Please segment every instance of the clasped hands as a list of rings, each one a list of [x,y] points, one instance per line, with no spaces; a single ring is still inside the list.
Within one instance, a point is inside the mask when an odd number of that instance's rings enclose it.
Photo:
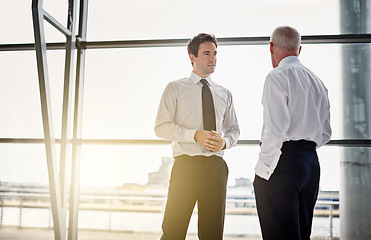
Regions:
[[[213,152],[217,152],[222,150],[225,149],[225,142],[221,135],[219,134],[215,131],[211,130],[212,131],[201,130],[197,130],[194,137],[195,141],[199,143],[201,145],[206,149]]]

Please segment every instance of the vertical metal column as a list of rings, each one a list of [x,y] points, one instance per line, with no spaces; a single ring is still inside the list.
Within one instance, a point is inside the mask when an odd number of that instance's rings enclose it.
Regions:
[[[52,116],[49,83],[45,37],[44,24],[43,20],[44,18],[44,12],[42,8],[42,1],[33,0],[32,4],[33,22],[34,28],[35,46],[37,62],[39,81],[43,125],[44,131],[44,137],[48,170],[50,194],[51,205],[53,216],[55,240],[65,240],[65,225],[62,219],[62,208],[60,184],[60,180],[58,175],[55,148],[55,142],[53,125]]]
[[[71,142],[72,110],[72,104],[75,88],[74,82],[75,72],[74,55],[76,47],[76,40],[75,33],[77,0],[69,0],[67,24],[67,28],[62,25],[42,8],[43,0],[32,0],[32,6],[33,22],[34,26],[35,46],[37,61],[42,112],[46,153],[48,169],[51,207],[54,225],[54,234],[56,240],[66,240],[66,220],[68,204],[68,189],[69,183],[68,178],[70,171],[71,156],[68,150]],[[63,102],[60,162],[60,170],[58,175],[57,165],[57,161],[55,153],[55,141],[53,127],[49,84],[44,24],[44,19],[66,36],[66,42],[65,47],[66,51],[65,60],[65,64]]]
[[[77,141],[81,139],[82,127],[82,113],[83,99],[85,64],[85,50],[78,45],[77,48],[77,54],[75,98],[74,117],[73,142],[72,155],[71,189],[70,190],[69,219],[69,223],[68,240],[77,240],[78,230],[78,219],[80,183],[79,175],[80,171],[80,162],[81,142]],[[87,26],[87,22],[88,0],[81,0],[80,3],[79,26],[79,32],[77,38],[80,43],[86,41]]]
[[[357,147],[344,149],[344,156],[340,163],[341,184],[340,185],[340,236],[342,240],[367,240],[371,238],[371,149],[364,147]],[[370,44],[351,44],[342,46],[343,76],[343,100],[344,138],[369,139],[371,136],[371,101],[370,97],[371,87],[371,67],[370,54],[371,56]],[[370,33],[371,27],[371,0],[340,0],[341,31],[345,34],[355,34]]]
[[[65,59],[64,86],[62,116],[61,141],[60,150],[60,178],[61,184],[62,206],[63,210],[67,210],[68,204],[68,189],[69,183],[68,178],[70,171],[71,156],[69,154],[69,147],[71,143],[72,135],[71,137],[72,121],[72,107],[74,87],[74,83],[75,67],[74,62],[76,42],[76,38],[74,33],[76,24],[76,15],[77,1],[73,0],[69,0],[67,22],[67,29],[71,31],[71,35],[66,35],[66,41],[65,50],[66,48]]]

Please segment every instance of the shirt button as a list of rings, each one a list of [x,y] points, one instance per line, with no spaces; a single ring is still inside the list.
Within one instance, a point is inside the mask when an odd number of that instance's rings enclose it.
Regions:
[[[269,175],[269,172],[267,170],[266,174]]]

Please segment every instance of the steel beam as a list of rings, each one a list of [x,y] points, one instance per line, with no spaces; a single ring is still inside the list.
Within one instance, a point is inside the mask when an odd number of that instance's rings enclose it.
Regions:
[[[340,238],[343,240],[367,240],[371,239],[371,160],[371,149],[358,146],[344,149],[344,153],[343,157],[340,161],[340,189],[339,193],[340,201]],[[371,100],[370,96],[371,86],[371,55],[370,44],[355,44],[353,45],[342,45],[342,52],[343,102],[343,129],[345,138],[368,139],[371,137]],[[341,22],[340,26],[343,33],[363,34],[371,32],[371,0],[340,0],[340,18]]]
[[[45,10],[44,13],[44,19],[47,21],[58,30],[65,35],[69,37],[71,37],[73,35],[71,29],[66,28],[61,24],[47,12]],[[70,20],[69,18],[68,21]]]
[[[81,138],[82,134],[82,114],[83,98],[84,84],[85,62],[85,49],[77,48],[76,80],[75,93],[74,120],[73,139],[74,143],[72,147],[72,161],[71,184],[70,191],[69,214],[69,221],[68,240],[77,240],[78,232],[78,217],[79,205],[80,183],[80,160],[81,144],[76,141]],[[80,3],[79,25],[79,29],[78,38],[82,41],[86,41],[87,26],[87,22],[88,0],[81,0]]]
[[[77,47],[84,49],[122,48],[132,48],[155,47],[169,47],[186,46],[189,39],[168,39],[146,40],[99,41],[94,41],[88,42],[86,40],[77,39]],[[302,44],[341,44],[364,43],[371,43],[371,34],[341,34],[337,35],[310,35],[302,36]],[[218,38],[219,45],[264,45],[269,43],[269,36],[263,37],[246,37],[224,38]],[[0,44],[0,51],[21,51],[34,50],[34,44],[28,43],[24,43],[22,44]],[[56,50],[65,48],[65,43],[47,43],[47,50]]]
[[[41,103],[45,145],[48,170],[50,194],[51,200],[51,207],[53,215],[54,228],[55,240],[64,240],[66,232],[66,225],[63,219],[65,214],[63,212],[61,198],[60,180],[58,176],[55,148],[55,142],[52,117],[50,93],[47,60],[44,24],[43,20],[44,18],[44,12],[42,8],[42,0],[32,0],[32,10],[34,30],[35,46],[38,72]]]
[[[71,143],[73,144],[71,133],[72,127],[72,105],[74,94],[75,61],[76,35],[75,37],[77,0],[69,0],[68,8],[67,27],[65,27],[49,14],[42,9],[43,0],[33,0],[32,5],[33,20],[34,24],[35,46],[37,61],[41,101],[45,143],[47,158],[51,202],[54,225],[54,231],[55,239],[62,240],[66,240],[66,221],[68,205],[68,190],[69,183],[68,178],[71,168],[71,156],[69,151]],[[57,168],[57,160],[55,154],[55,140],[54,136],[51,106],[46,52],[47,46],[45,39],[44,24],[43,20],[45,20],[66,36],[66,43],[62,44],[66,52],[65,57],[64,87],[63,94],[62,120],[60,146],[61,146],[59,164],[60,162],[59,175]]]
[[[69,185],[68,178],[70,171],[71,161],[71,157],[69,153],[70,145],[69,143],[72,138],[71,134],[72,124],[72,107],[74,88],[74,84],[75,68],[74,63],[76,40],[75,34],[66,37],[65,69],[64,76],[64,86],[63,97],[62,118],[61,139],[60,164],[60,180],[61,184],[62,206],[65,211],[67,211],[68,201],[68,187]],[[69,0],[68,14],[67,21],[67,28],[71,33],[75,33],[76,17],[77,1],[73,0]]]

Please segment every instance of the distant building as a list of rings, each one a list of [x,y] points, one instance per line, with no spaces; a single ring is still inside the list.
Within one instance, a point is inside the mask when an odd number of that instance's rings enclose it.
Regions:
[[[239,178],[235,179],[235,187],[252,187],[252,181],[250,179],[241,177],[242,178]]]
[[[160,166],[158,171],[149,173],[148,177],[148,181],[147,185],[168,185],[170,177],[172,167],[173,163],[172,158],[167,157],[163,157],[162,160],[162,165]]]

